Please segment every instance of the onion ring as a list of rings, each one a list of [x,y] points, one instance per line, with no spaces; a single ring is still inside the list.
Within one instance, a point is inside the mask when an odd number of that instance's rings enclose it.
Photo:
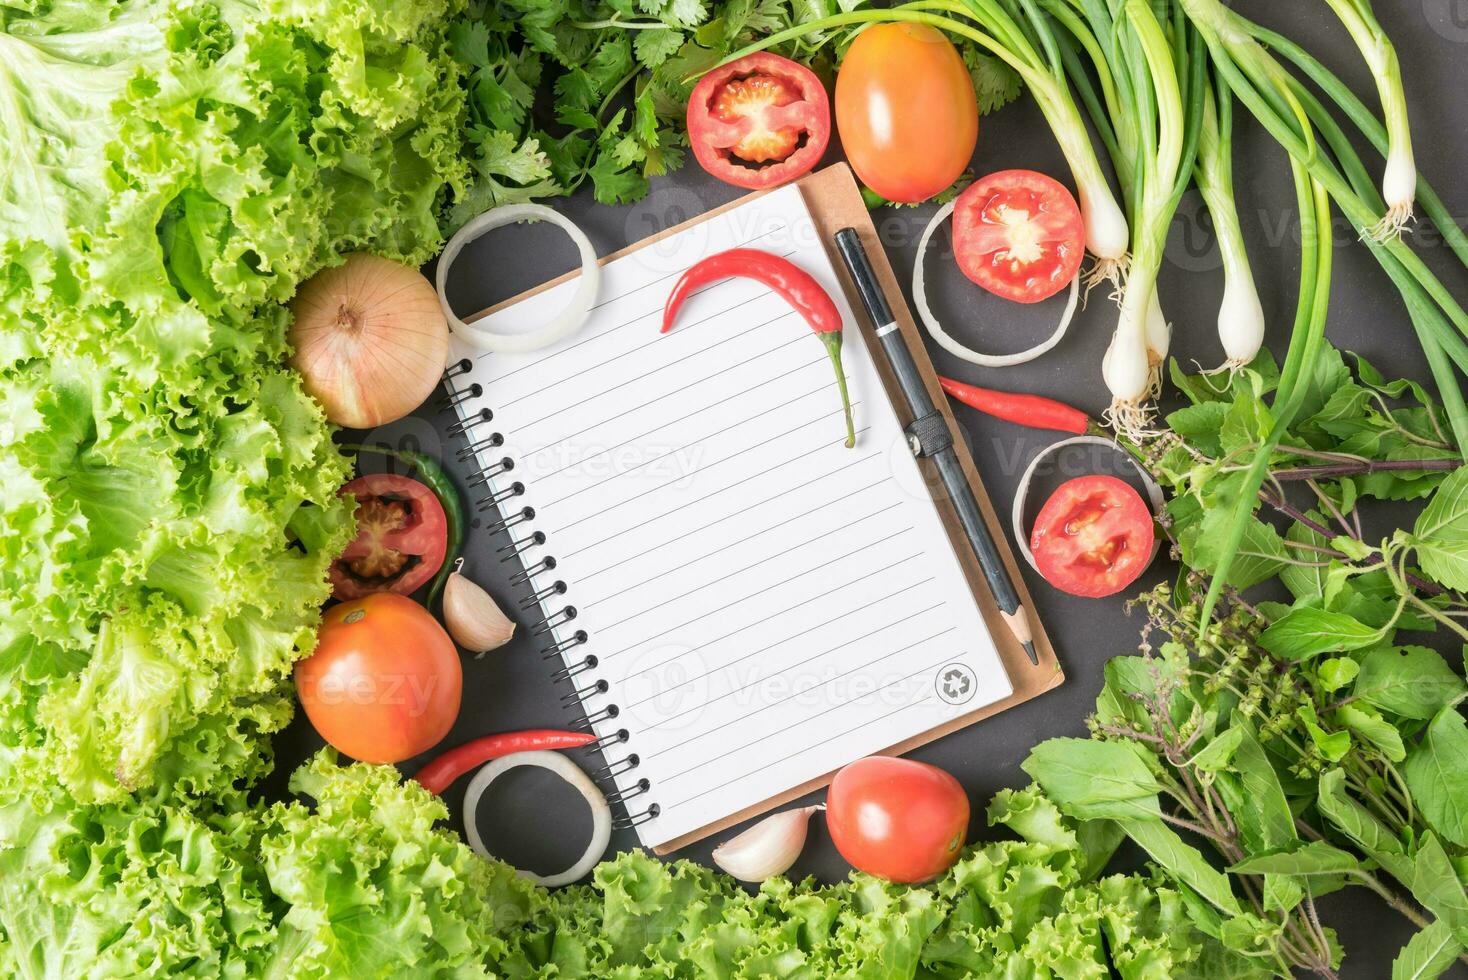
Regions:
[[[468,786],[463,807],[466,839],[473,850],[486,860],[495,860],[486,848],[477,828],[476,815],[483,793],[492,781],[510,769],[522,766],[533,766],[546,769],[558,775],[580,792],[590,808],[593,822],[591,838],[586,851],[572,867],[558,874],[545,877],[524,869],[517,869],[518,875],[544,887],[558,887],[576,882],[592,870],[604,854],[610,840],[611,814],[606,798],[581,768],[564,755],[554,751],[537,750],[510,754],[489,762],[477,771]]]
[[[1031,482],[1040,462],[1063,448],[1083,444],[1098,445],[1120,451],[1115,442],[1100,436],[1081,435],[1062,440],[1046,447],[1032,458],[1024,472],[1015,493],[1011,516],[1013,533],[1020,552],[1032,569],[1040,572],[1029,545],[1029,536],[1024,526],[1024,506],[1028,500]],[[1154,517],[1161,518],[1165,507],[1165,496],[1163,490],[1146,469],[1133,457],[1123,451],[1122,456],[1133,465],[1142,480]],[[1161,540],[1155,540],[1148,564],[1155,559],[1160,550]]]
[[[468,222],[451,237],[439,258],[435,278],[435,286],[443,312],[453,333],[474,347],[491,353],[526,353],[551,345],[579,329],[587,320],[599,289],[601,272],[594,249],[585,233],[569,219],[548,207],[528,203],[497,207],[479,215]],[[543,220],[553,223],[566,232],[578,249],[581,261],[581,274],[577,290],[563,310],[549,323],[531,330],[499,332],[461,320],[454,312],[445,293],[449,269],[463,248],[489,230],[529,220]]]
[[[931,237],[937,228],[954,210],[955,202],[950,201],[939,208],[923,232],[918,245],[913,274],[913,301],[920,319],[937,342],[952,354],[974,364],[986,367],[1006,367],[1028,362],[1049,351],[1064,337],[1078,304],[1080,276],[1073,278],[1066,307],[1054,332],[1038,345],[1017,353],[1000,355],[976,352],[948,335],[931,311],[926,298],[923,262]]]

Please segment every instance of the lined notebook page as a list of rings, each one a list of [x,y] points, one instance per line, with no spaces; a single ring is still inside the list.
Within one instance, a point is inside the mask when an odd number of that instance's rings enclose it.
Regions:
[[[510,529],[516,539],[541,531],[546,542],[523,553],[527,568],[552,555],[556,566],[532,577],[535,589],[565,585],[543,601],[546,615],[576,610],[542,645],[585,631],[588,640],[565,651],[567,665],[596,664],[573,679],[592,714],[615,704],[618,714],[595,724],[597,735],[628,734],[608,759],[636,756],[637,765],[615,777],[623,792],[634,815],[656,803],[657,815],[637,827],[643,844],[652,848],[1009,695],[1011,688],[989,635],[797,188],[791,185],[606,264],[597,306],[587,327],[556,346],[527,355],[481,355],[462,347],[452,357],[474,357],[474,368],[456,387],[480,384],[483,395],[459,406],[466,418],[488,407],[494,420],[472,430],[475,438],[502,432],[505,443],[481,453],[482,467],[513,459],[514,469],[489,481],[494,492],[525,488],[502,505],[506,515],[533,508],[534,518]],[[856,448],[848,449],[835,375],[822,343],[782,299],[754,281],[733,279],[706,287],[688,301],[672,333],[659,334],[662,305],[679,273],[704,256],[739,245],[773,251],[803,266],[835,296],[845,318],[844,359],[858,431]],[[496,330],[546,321],[565,305],[576,284],[569,281],[489,315]]]

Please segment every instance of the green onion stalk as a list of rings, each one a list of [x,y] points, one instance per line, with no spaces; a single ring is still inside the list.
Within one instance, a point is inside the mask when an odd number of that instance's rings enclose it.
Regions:
[[[1218,334],[1226,359],[1218,370],[1233,372],[1253,361],[1261,348],[1265,332],[1264,313],[1250,265],[1235,205],[1232,172],[1232,151],[1231,96],[1225,86],[1216,91],[1210,86],[1204,93],[1203,118],[1195,171],[1195,180],[1211,218],[1223,265],[1224,289],[1217,319]]]
[[[1354,188],[1326,155],[1318,152],[1304,115],[1294,116],[1290,107],[1299,105],[1292,89],[1293,79],[1249,33],[1246,23],[1218,0],[1181,0],[1190,20],[1200,30],[1227,85],[1280,144],[1326,188],[1331,197],[1362,237],[1367,239],[1384,216],[1384,209],[1375,207]],[[1468,334],[1468,314],[1415,253],[1397,237],[1374,241],[1394,260],[1459,333]],[[1466,367],[1458,355],[1452,357],[1461,370]],[[1447,353],[1454,354],[1454,348],[1441,340]]]
[[[1362,55],[1375,81],[1385,120],[1389,146],[1380,189],[1387,209],[1370,231],[1370,237],[1377,242],[1399,237],[1403,229],[1413,218],[1413,203],[1417,180],[1406,106],[1406,100],[1397,56],[1393,45],[1374,17],[1370,0],[1326,0],[1346,28]]]
[[[802,23],[764,37],[726,57],[721,64],[812,34],[825,34],[835,29],[881,23],[920,23],[964,39],[1003,61],[1021,77],[1050,125],[1072,172],[1085,226],[1087,247],[1095,259],[1100,276],[1118,280],[1127,263],[1128,229],[1126,219],[1102,171],[1083,120],[1065,83],[1065,74],[1056,49],[1042,38],[1043,56],[1030,37],[997,0],[923,0],[889,9],[852,11]]]
[[[1235,19],[1252,37],[1280,55],[1310,79],[1341,111],[1384,158],[1391,153],[1391,137],[1387,128],[1344,83],[1319,61],[1290,39],[1236,15]],[[1468,268],[1468,236],[1449,212],[1441,198],[1419,172],[1416,185],[1416,200],[1443,240],[1463,264]]]
[[[1197,146],[1197,124],[1191,125],[1182,95],[1185,87],[1201,108],[1201,85],[1190,84],[1185,46],[1175,50],[1148,0],[1126,0],[1115,35],[1113,65],[1128,64],[1137,72],[1129,82],[1130,108],[1137,125],[1137,149],[1131,183],[1132,257],[1122,295],[1117,327],[1102,363],[1102,373],[1113,398],[1106,417],[1120,433],[1135,436],[1145,430],[1150,414],[1148,403],[1158,390],[1171,334],[1162,314],[1155,287],[1165,248],[1167,229],[1192,169],[1191,155]],[[1201,83],[1202,62],[1195,65]],[[1201,59],[1201,46],[1192,55]],[[1180,70],[1185,80],[1180,88]]]
[[[1131,220],[1133,261],[1126,288],[1121,292],[1122,314],[1103,372],[1113,395],[1112,419],[1124,433],[1136,435],[1146,426],[1148,402],[1158,391],[1171,337],[1156,286],[1168,225],[1204,151],[1215,188],[1231,182],[1224,142],[1215,123],[1210,144],[1203,145],[1203,127],[1208,94],[1206,50],[1202,39],[1174,5],[1169,21],[1159,21],[1152,5],[1108,4],[1102,0],[1040,0],[1044,14],[1029,6],[1032,21],[1054,20],[1058,48],[1070,79],[1111,157]],[[1230,273],[1247,266],[1237,222],[1229,193],[1214,195],[1210,203],[1221,211],[1220,223],[1237,232],[1227,243]],[[1149,26],[1139,33],[1130,20],[1145,15]],[[1252,289],[1252,277],[1245,272],[1243,279]]]
[[[1223,531],[1219,548],[1221,556],[1203,604],[1199,622],[1201,632],[1212,620],[1212,614],[1255,509],[1259,491],[1267,475],[1269,462],[1281,439],[1298,414],[1310,388],[1315,363],[1322,348],[1331,277],[1332,243],[1328,194],[1323,184],[1309,175],[1303,163],[1291,157],[1291,168],[1300,210],[1300,230],[1302,243],[1301,272],[1296,313],[1289,345],[1269,414],[1269,427],[1251,459]]]

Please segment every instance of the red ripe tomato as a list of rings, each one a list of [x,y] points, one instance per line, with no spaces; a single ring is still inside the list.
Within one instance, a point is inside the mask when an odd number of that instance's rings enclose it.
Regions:
[[[1154,541],[1153,515],[1136,490],[1123,481],[1108,475],[1092,475],[1069,480],[1058,488],[1042,507],[1031,535],[1031,546],[1039,571],[1048,583],[1067,593],[1085,597],[1105,597],[1120,591],[1136,580],[1149,564]]]
[[[375,763],[395,763],[427,751],[448,733],[459,713],[463,677],[456,649],[443,627],[416,602],[392,593],[379,593],[331,607],[324,615],[313,654],[296,664],[294,674],[298,696],[314,728],[329,744],[356,760]]]
[[[1040,302],[1067,287],[1078,272],[1084,253],[1084,227],[1079,207],[1067,188],[1051,177],[1030,170],[1009,170],[989,174],[963,191],[956,201],[954,215],[954,242],[958,266],[970,280],[1000,297],[1026,303]]]
[[[875,756],[856,761],[839,771],[832,782],[827,795],[827,825],[832,839],[842,856],[857,869],[897,883],[920,883],[937,877],[955,864],[966,840],[970,809],[967,796],[955,777],[937,767],[906,759]]]
[[[335,599],[353,599],[380,591],[409,595],[431,579],[444,562],[447,545],[447,520],[441,503],[427,486],[410,478],[388,474],[371,474],[349,482],[340,493],[355,496],[357,537],[335,561],[329,571]]]
[[[895,23],[872,26],[860,33],[848,50],[838,74],[835,93],[835,113],[842,146],[857,176],[872,190],[888,200],[907,203],[921,201],[944,190],[963,174],[974,152],[978,127],[978,111],[972,80],[957,50],[938,30],[923,24]]]
[[[686,114],[691,147],[698,162],[710,174],[732,185],[754,189],[773,187],[808,173],[823,156],[831,131],[829,100],[818,77],[804,66],[774,54],[758,52],[706,73],[692,91]]]

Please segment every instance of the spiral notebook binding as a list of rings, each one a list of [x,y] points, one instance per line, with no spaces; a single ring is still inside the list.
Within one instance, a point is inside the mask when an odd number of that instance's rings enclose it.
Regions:
[[[532,565],[527,565],[519,572],[514,575],[511,579],[512,586],[519,586],[527,584],[536,576],[555,569],[557,562],[554,556],[545,556]]]
[[[589,655],[578,663],[569,664],[555,671],[551,676],[557,683],[568,680],[588,671],[595,669],[598,665],[598,659],[593,655]]]
[[[547,660],[561,657],[564,651],[587,642],[590,636],[583,630],[578,630],[569,638],[559,641],[548,647],[542,648],[542,658]]]
[[[503,555],[501,562],[509,561],[521,556],[523,552],[531,547],[543,546],[547,539],[543,532],[535,531],[523,538],[514,540],[508,545],[502,546],[496,550]]]
[[[503,433],[494,432],[459,449],[456,454],[457,458],[460,462],[469,462],[486,449],[495,448],[502,445],[504,441]]]
[[[488,408],[482,408],[479,412],[465,417],[447,428],[447,432],[451,437],[464,436],[472,429],[493,419],[493,411]]]
[[[517,481],[510,486],[479,499],[475,503],[476,509],[481,512],[498,507],[501,503],[514,497],[524,495],[525,487],[523,483]]]
[[[662,808],[656,803],[650,803],[646,808],[635,814],[628,812],[625,816],[613,819],[613,827],[620,830],[634,828],[659,816]]]
[[[550,585],[544,587],[522,599],[520,605],[522,609],[529,609],[556,595],[565,594],[567,586],[563,580],[557,580]]]
[[[491,479],[506,472],[513,470],[515,462],[509,457],[503,457],[502,459],[488,467],[482,469],[467,481],[468,486],[472,488],[488,485]]]
[[[642,778],[627,787],[618,789],[606,795],[607,800],[612,803],[620,803],[625,806],[627,801],[651,791],[652,785],[650,779]]]
[[[489,492],[474,502],[478,511],[498,511],[500,518],[484,528],[492,535],[507,531],[512,541],[496,549],[501,562],[518,559],[523,567],[511,577],[512,586],[528,586],[531,591],[520,602],[521,609],[541,608],[542,615],[531,627],[531,636],[547,638],[540,650],[544,659],[564,662],[550,676],[555,683],[573,683],[573,688],[559,698],[565,710],[581,709],[582,717],[569,727],[593,734],[597,725],[618,718],[621,709],[615,702],[597,703],[612,693],[610,682],[594,675],[600,661],[590,653],[577,660],[569,652],[589,642],[588,631],[577,628],[566,637],[559,633],[577,618],[576,607],[554,601],[569,591],[566,581],[559,579],[541,587],[536,577],[556,569],[556,557],[544,553],[533,558],[527,552],[547,545],[547,535],[538,529],[516,536],[513,530],[534,520],[534,507],[509,510],[510,502],[524,495],[527,487],[520,481],[496,489],[491,480],[515,469],[515,459],[505,455],[498,462],[479,467],[479,472],[468,481],[471,487],[485,487]],[[656,817],[661,809],[653,802],[635,811],[627,803],[652,791],[653,783],[645,776],[622,788],[614,780],[638,768],[642,759],[633,751],[614,759],[611,754],[632,740],[628,729],[620,728],[590,741],[585,747],[599,752],[606,763],[593,773],[595,779],[614,783],[607,800],[623,809],[623,815],[612,821],[617,828],[634,828]],[[476,382],[460,389],[454,380],[473,371],[473,363],[466,358],[448,367],[443,377],[447,393],[440,403],[441,410],[457,410],[461,418],[447,429],[451,437],[463,437],[466,444],[455,451],[459,462],[477,461],[482,454],[504,444],[504,434],[497,430],[481,436],[478,428],[491,422],[496,414],[486,406],[470,413],[460,407],[483,396],[483,387]]]

